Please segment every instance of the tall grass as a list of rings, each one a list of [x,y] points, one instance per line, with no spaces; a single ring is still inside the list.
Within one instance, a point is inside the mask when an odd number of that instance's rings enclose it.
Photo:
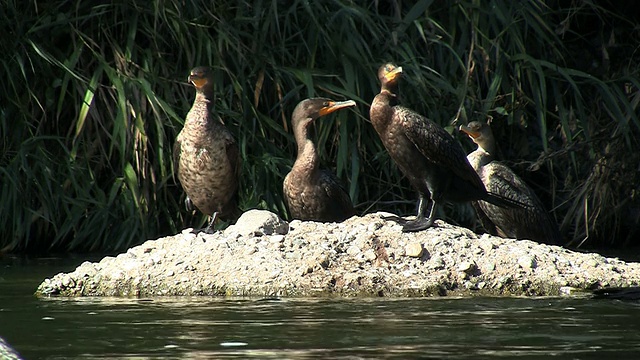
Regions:
[[[5,1],[0,21],[7,34],[0,39],[2,81],[0,190],[0,244],[6,250],[51,251],[116,251],[153,237],[203,223],[202,217],[184,212],[182,190],[173,175],[172,145],[195,94],[185,79],[191,66],[211,65],[216,73],[216,111],[237,138],[243,158],[240,198],[242,208],[266,208],[286,216],[281,191],[282,181],[296,154],[288,117],[299,100],[313,96],[355,99],[359,107],[317,122],[315,130],[322,160],[348,184],[349,192],[360,213],[383,210],[412,214],[416,195],[389,158],[368,121],[368,105],[380,88],[375,75],[379,64],[392,60],[407,69],[401,89],[404,103],[452,130],[451,122],[491,118],[506,161],[536,188],[560,223],[572,246],[620,243],[639,230],[629,225],[629,214],[639,213],[637,149],[639,91],[637,28],[629,10],[583,2],[543,1],[511,2],[466,0],[453,3],[444,1],[390,2],[312,1],[189,1],[71,2],[59,0],[46,3]],[[466,206],[447,208],[447,220],[472,227],[473,215]]]

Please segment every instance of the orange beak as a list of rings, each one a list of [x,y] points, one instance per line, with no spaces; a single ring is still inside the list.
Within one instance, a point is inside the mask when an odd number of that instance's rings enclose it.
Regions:
[[[193,75],[191,75],[188,77],[188,81],[192,83],[196,88],[201,88],[207,84],[208,80],[205,78],[198,78]]]
[[[459,130],[463,132],[469,136],[474,139],[480,136],[480,132],[476,132],[474,131],[466,125],[460,125]]]
[[[354,106],[356,105],[355,101],[351,100],[347,100],[349,101],[336,102],[332,101],[326,106],[319,110],[319,116],[323,116],[326,115],[343,108]]]
[[[385,74],[385,79],[389,81],[392,81],[396,79],[403,71],[402,66],[395,68]]]

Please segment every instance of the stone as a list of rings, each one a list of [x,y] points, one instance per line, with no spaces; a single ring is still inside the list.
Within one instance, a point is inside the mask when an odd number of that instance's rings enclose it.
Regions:
[[[535,256],[526,255],[519,258],[518,259],[518,263],[523,269],[530,270],[535,269],[537,266],[537,262]]]
[[[423,245],[417,242],[411,242],[405,246],[405,254],[406,256],[418,258],[422,256],[424,250]]]
[[[234,234],[240,234],[246,237],[251,236],[273,235],[274,234],[284,235],[288,233],[289,229],[289,224],[274,213],[264,210],[254,210],[250,210],[242,214],[235,224],[230,226],[224,231],[225,235]]]
[[[364,253],[364,258],[369,261],[372,261],[376,259],[378,257],[373,249],[367,249]]]
[[[461,272],[465,273],[469,275],[473,275],[476,271],[478,268],[476,264],[472,262],[468,261],[463,261],[458,265],[457,269],[460,273]]]

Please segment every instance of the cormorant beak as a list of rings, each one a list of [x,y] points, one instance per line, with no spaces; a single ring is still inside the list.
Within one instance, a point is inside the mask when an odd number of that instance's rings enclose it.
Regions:
[[[400,66],[385,74],[385,79],[388,81],[392,81],[396,79],[403,71],[402,67]]]
[[[352,100],[347,100],[349,101],[343,101],[339,102],[331,101],[327,105],[322,108],[318,111],[319,116],[323,116],[331,113],[337,110],[348,107],[355,106],[356,102]]]
[[[459,130],[463,132],[469,136],[474,139],[478,138],[480,136],[480,132],[475,132],[465,125],[460,125]]]
[[[190,74],[188,78],[188,81],[193,84],[197,89],[201,88],[207,84],[208,80],[205,78],[197,77],[196,75],[192,74]]]

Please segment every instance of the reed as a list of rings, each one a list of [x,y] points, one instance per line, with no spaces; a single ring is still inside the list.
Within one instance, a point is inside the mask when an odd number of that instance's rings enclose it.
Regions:
[[[182,192],[173,174],[172,145],[195,94],[185,80],[191,66],[211,65],[216,71],[216,111],[237,138],[243,157],[240,199],[241,208],[265,208],[287,216],[282,197],[281,183],[296,154],[288,120],[298,101],[313,96],[357,100],[356,111],[344,111],[318,122],[315,129],[322,160],[344,180],[360,213],[382,210],[404,214],[413,213],[415,194],[389,158],[368,121],[368,105],[379,89],[375,73],[381,63],[392,60],[407,69],[401,90],[404,103],[452,130],[452,122],[491,118],[506,161],[534,186],[558,221],[572,246],[624,245],[639,229],[629,225],[629,214],[638,214],[638,105],[640,101],[636,29],[631,10],[586,2],[536,1],[520,2],[478,1],[355,2],[344,0],[320,1],[188,1],[71,2],[59,0],[45,3],[7,0],[0,14],[0,22],[8,35],[0,39],[3,105],[0,112],[2,142],[0,208],[0,247],[7,251],[117,251],[154,237],[204,223],[201,215],[185,213]],[[447,212],[450,221],[473,227],[473,215],[467,206],[456,206]]]

